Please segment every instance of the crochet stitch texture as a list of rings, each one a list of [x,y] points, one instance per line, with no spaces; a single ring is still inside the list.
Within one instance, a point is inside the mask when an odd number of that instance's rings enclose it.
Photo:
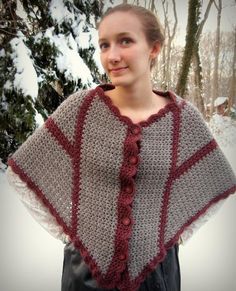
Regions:
[[[68,97],[43,125],[28,139],[8,161],[9,165],[38,197],[40,197],[78,249],[100,285],[105,288],[117,288],[128,291],[137,290],[141,283],[165,256],[167,250],[177,242],[183,230],[204,213],[214,203],[236,191],[236,179],[231,168],[205,124],[199,112],[189,103],[169,92],[158,94],[171,98],[172,101],[146,121],[135,124],[128,118],[121,114],[104,92],[110,86],[98,86],[96,89],[78,92]]]

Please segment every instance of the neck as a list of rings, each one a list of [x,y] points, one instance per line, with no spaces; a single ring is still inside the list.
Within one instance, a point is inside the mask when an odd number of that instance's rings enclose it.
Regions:
[[[115,89],[111,91],[109,95],[112,99],[114,104],[120,108],[144,109],[145,108],[147,109],[152,107],[153,103],[153,98],[154,92],[153,94],[151,82],[150,81],[147,85],[142,84],[130,87],[120,86],[115,87]]]

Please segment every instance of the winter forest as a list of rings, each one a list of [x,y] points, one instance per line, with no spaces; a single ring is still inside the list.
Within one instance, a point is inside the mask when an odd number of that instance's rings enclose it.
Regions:
[[[158,15],[163,25],[166,41],[156,66],[153,71],[153,87],[163,90],[171,90],[194,103],[202,113],[214,132],[225,134],[229,127],[233,129],[235,117],[236,75],[235,71],[236,61],[236,29],[233,18],[228,17],[228,30],[222,30],[222,19],[229,10],[236,10],[236,1],[209,0],[203,1],[198,0],[180,1],[176,0],[144,1],[105,1],[101,0],[89,1],[56,0],[46,1],[8,1],[2,0],[0,4],[1,23],[0,30],[0,68],[1,72],[0,89],[0,159],[6,164],[7,157],[19,147],[26,139],[57,107],[71,93],[81,88],[93,87],[100,82],[108,81],[101,67],[99,60],[99,50],[97,44],[96,24],[100,16],[109,7],[124,2],[145,6]],[[204,29],[209,25],[208,18],[210,13],[214,13],[214,17],[210,22],[213,29]],[[230,133],[231,142],[235,141]],[[185,14],[186,22],[182,22]]]
[[[122,3],[129,3],[144,6],[157,14],[163,26],[166,40],[153,71],[153,88],[160,90],[172,90],[198,107],[236,173],[236,158],[235,154],[236,130],[236,0],[91,0],[51,0],[47,1],[9,0],[0,0],[0,178],[0,226],[2,238],[0,248],[0,290],[9,291],[37,291],[46,290],[59,291],[63,260],[63,245],[49,234],[32,218],[9,185],[5,177],[6,163],[8,158],[48,117],[69,95],[79,89],[93,88],[100,83],[109,81],[100,64],[97,32],[96,27],[101,15],[110,7]],[[236,202],[235,197],[230,197],[218,212],[187,244],[180,248],[180,263],[182,271],[182,291],[236,291],[235,252],[236,237],[235,222]]]

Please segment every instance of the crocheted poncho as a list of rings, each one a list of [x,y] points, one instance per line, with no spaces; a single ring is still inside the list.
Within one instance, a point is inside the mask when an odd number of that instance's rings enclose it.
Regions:
[[[64,230],[81,254],[99,284],[105,288],[117,288],[121,290],[136,290],[149,273],[164,259],[167,249],[175,244],[184,230],[207,211],[210,206],[232,193],[236,190],[236,181],[233,171],[210,133],[199,112],[189,103],[170,92],[156,93],[170,98],[172,101],[146,121],[135,124],[127,117],[121,115],[119,111],[112,103],[110,98],[104,94],[105,87],[99,86],[96,89],[78,92],[68,97],[48,119],[18,150],[8,161],[13,170],[43,202]]]

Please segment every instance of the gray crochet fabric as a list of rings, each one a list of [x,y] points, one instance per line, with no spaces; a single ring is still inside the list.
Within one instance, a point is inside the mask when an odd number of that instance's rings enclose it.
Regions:
[[[235,192],[236,179],[231,168],[209,131],[198,111],[190,104],[170,92],[158,93],[172,100],[164,108],[144,122],[134,125],[129,118],[122,116],[103,91],[110,88],[106,85],[92,90],[78,92],[68,97],[55,112],[18,150],[9,160],[8,164],[45,204],[79,250],[100,285],[106,288],[117,288],[121,290],[137,290],[140,284],[165,256],[167,249],[174,245],[185,228],[198,218],[213,204]]]

